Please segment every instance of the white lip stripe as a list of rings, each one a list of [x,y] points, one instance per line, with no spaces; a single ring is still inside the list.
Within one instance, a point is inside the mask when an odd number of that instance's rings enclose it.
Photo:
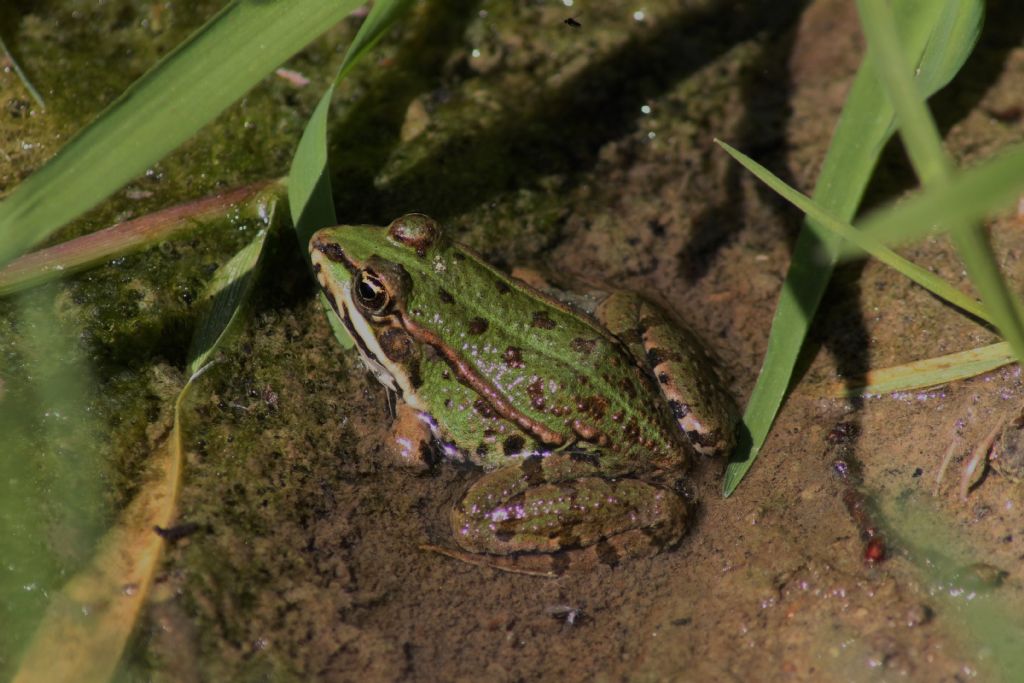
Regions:
[[[367,356],[360,346],[356,344],[365,365],[382,385],[400,394],[405,403],[418,410],[425,409],[414,388],[408,375],[401,366],[391,362],[379,344],[370,325],[354,304],[351,297],[351,288],[349,282],[340,283],[326,278],[321,270],[318,279],[322,287],[328,290],[343,309],[343,314],[348,317],[355,332],[368,350],[375,358]]]

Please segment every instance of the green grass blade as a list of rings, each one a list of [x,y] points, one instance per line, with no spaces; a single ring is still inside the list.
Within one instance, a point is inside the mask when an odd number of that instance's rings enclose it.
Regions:
[[[305,255],[310,237],[316,230],[337,224],[329,171],[327,151],[327,132],[330,104],[336,84],[357,64],[360,58],[382,37],[385,32],[412,4],[411,0],[377,0],[349,48],[334,80],[323,95],[305,128],[292,162],[288,180],[290,210],[300,248]],[[336,338],[345,349],[354,345],[342,326],[337,324],[325,298],[321,296],[320,301],[331,323]]]
[[[384,34],[397,19],[408,10],[414,0],[377,0],[346,53],[344,60],[335,79],[335,84],[344,78],[359,60],[382,38]]]
[[[842,396],[854,396],[871,393],[884,393],[924,388],[978,375],[1015,361],[1009,343],[1001,342],[993,345],[869,372],[862,383],[840,385],[831,393]],[[865,230],[858,230],[835,219],[810,199],[789,187],[765,168],[724,143],[718,142],[736,159],[756,176],[823,226],[852,241],[859,247],[903,273],[938,296],[983,320],[989,320],[986,311],[971,299],[929,272],[907,261],[885,248]],[[956,192],[962,184],[961,178],[956,178],[952,185],[942,186],[921,197],[900,204],[890,210],[899,212],[908,205],[913,211],[918,203],[940,216],[944,213],[941,209],[935,210],[931,206],[951,188]],[[955,193],[951,202],[961,207],[968,196],[973,195],[975,185],[991,187],[993,182],[984,173],[964,190]],[[1021,174],[1014,175],[997,169],[996,176],[1014,182],[1024,192],[1024,156],[1020,162]],[[913,272],[908,272],[889,260],[889,256],[912,267]],[[895,228],[905,222],[898,215],[892,222]],[[975,171],[970,171],[962,175],[971,180]]]
[[[194,333],[188,356],[187,376],[191,378],[210,361],[211,357],[236,324],[257,278],[267,236],[277,223],[277,203],[271,200],[267,223],[251,241],[216,271],[213,277],[204,290],[199,302],[201,312],[199,325]]]
[[[870,51],[876,56],[879,76],[895,109],[901,135],[914,168],[924,186],[943,188],[953,177],[954,165],[944,149],[937,126],[911,77],[911,68],[903,57],[890,8],[884,0],[859,0],[858,4]],[[1024,359],[1024,324],[1021,319],[1020,306],[1000,274],[997,259],[985,234],[975,222],[963,226],[951,225],[953,241],[964,262],[969,276],[993,316],[995,325],[1014,350],[1018,359]],[[975,7],[977,1],[960,3],[964,7]]]
[[[956,171],[949,182],[938,187],[916,193],[905,199],[877,210],[861,221],[859,231],[841,221],[819,204],[785,184],[761,165],[719,140],[723,148],[753,173],[794,205],[820,221],[817,229],[831,230],[852,242],[844,246],[841,253],[844,258],[861,257],[866,251],[895,267],[882,245],[904,243],[941,229],[955,232],[1003,208],[1013,205],[1024,190],[1024,145],[1015,146],[971,169]],[[988,311],[971,300],[957,299],[948,288],[948,282],[932,287],[922,268],[913,266],[921,275],[912,279],[944,299],[984,320],[991,319]],[[898,269],[910,278],[912,272]],[[897,254],[894,259],[903,260]],[[948,297],[942,290],[950,292]]]
[[[18,77],[26,90],[41,108],[45,109],[45,103],[41,95],[32,83],[14,56],[10,51],[0,36],[0,52],[6,55],[7,60]]]
[[[252,2],[240,0],[231,3],[130,87],[95,120],[75,136],[53,159],[14,189],[0,205],[0,264],[6,263],[68,221],[91,208],[183,142],[295,52],[362,3],[357,0],[290,0],[286,2]]]
[[[165,542],[153,529],[173,526],[184,458],[181,427],[182,405],[195,380],[209,367],[209,359],[236,324],[256,278],[267,235],[276,222],[275,201],[268,210],[268,226],[213,275],[200,300],[201,311],[189,354],[188,379],[173,405],[173,427],[165,440],[158,443],[147,464],[149,469],[137,494],[99,543],[90,564],[71,577],[51,599],[12,679],[17,683],[92,681],[100,683],[111,679],[148,596]],[[136,586],[133,592],[125,594],[123,586]],[[59,650],[62,656],[54,658],[52,653]]]
[[[727,496],[733,492],[754,462],[781,405],[811,320],[828,284],[838,251],[839,238],[818,236],[822,233],[806,225],[797,240],[791,265],[781,292],[761,372],[744,414],[744,429],[738,446],[723,478],[723,493]],[[814,199],[830,214],[845,222],[852,218],[883,148],[892,133],[894,121],[893,110],[874,73],[871,59],[867,56],[854,80],[815,188]],[[916,76],[923,94],[930,95],[949,81],[961,67],[976,39],[964,26],[970,26],[963,10],[955,3],[941,3],[930,0],[906,0],[896,5],[901,41],[908,59],[921,66]],[[951,38],[959,38],[961,42],[954,44],[945,41]]]
[[[976,301],[936,275],[898,255],[875,238],[834,217],[812,199],[790,187],[760,164],[723,142],[717,141],[731,156],[767,185],[807,215],[811,228],[817,231],[823,229],[852,243],[942,299],[986,322],[992,322],[988,312]]]
[[[103,389],[90,370],[90,351],[81,343],[82,327],[53,310],[58,293],[49,287],[26,293],[8,305],[11,324],[5,323],[4,347],[5,351],[0,401],[0,555],[3,559],[0,589],[0,680],[10,681],[19,652],[23,651],[50,601],[71,572],[87,560],[94,543],[101,537],[109,511],[106,493],[112,474],[104,447],[107,425],[94,413],[95,395]]]
[[[905,391],[933,387],[953,381],[976,376],[1014,362],[1015,358],[1008,343],[1000,342],[992,345],[890,367],[870,370],[858,383],[838,382],[829,393],[834,396],[849,397]]]
[[[0,269],[0,297],[82,271],[112,259],[146,249],[180,232],[194,228],[197,224],[223,217],[231,207],[237,219],[252,219],[265,210],[267,197],[259,195],[265,191],[279,197],[284,195],[283,181],[261,181],[216,195],[174,206],[79,237],[57,245],[21,256]]]
[[[860,230],[867,235],[889,245],[903,244],[937,232],[955,230],[960,226],[979,221],[992,214],[1015,205],[1024,188],[1024,145],[1015,145],[971,168],[954,172],[952,181],[940,188],[934,188],[916,192],[898,203],[872,211],[858,222]],[[863,255],[858,248],[845,246],[840,255],[845,258],[853,258]]]
[[[304,252],[309,239],[317,229],[337,224],[330,182],[327,152],[327,127],[331,101],[336,84],[356,65],[361,57],[382,37],[384,33],[411,4],[411,0],[379,0],[373,7],[349,48],[334,80],[323,95],[306,126],[292,162],[288,181],[290,209],[300,246]]]
[[[337,224],[329,175],[327,148],[327,123],[334,86],[333,82],[325,92],[307,123],[292,161],[288,182],[289,207],[300,247],[304,253],[310,237],[319,228]]]
[[[174,521],[184,459],[181,432],[181,407],[191,382],[180,393],[174,407],[173,426],[167,438],[156,447],[147,462],[147,470],[135,495],[100,541],[90,562],[67,580],[61,589],[52,593],[46,609],[20,661],[11,683],[105,683],[113,679],[119,662],[146,602],[156,574],[165,541],[153,528],[170,528]]]
[[[934,93],[946,85],[959,70],[973,50],[980,36],[985,16],[985,6],[983,0],[944,0],[944,6],[937,16],[928,37],[927,44],[915,68],[915,79],[919,85],[919,92],[923,94]],[[937,6],[943,3],[933,2]],[[902,15],[897,15],[898,22]]]
[[[904,56],[896,30],[893,16],[885,0],[858,0],[861,22],[868,40],[868,48],[878,77],[895,112],[902,140],[921,183],[927,185],[948,179],[954,167],[943,149],[941,136],[919,90],[919,83],[912,78],[909,63]],[[974,6],[974,2],[965,2],[965,6]]]
[[[165,440],[158,444],[149,458],[147,475],[133,499],[98,544],[91,562],[67,581],[61,590],[53,595],[24,653],[13,681],[20,683],[91,681],[101,683],[111,679],[148,596],[165,542],[153,527],[168,528],[174,521],[184,459],[181,421],[183,403],[195,381],[210,365],[208,361],[236,324],[256,278],[267,235],[277,222],[276,197],[270,196],[266,228],[215,273],[199,300],[199,321],[192,341],[187,369],[188,379],[173,405],[173,426]],[[126,585],[136,586],[130,594],[123,592]],[[54,658],[53,653],[59,650],[62,656]]]

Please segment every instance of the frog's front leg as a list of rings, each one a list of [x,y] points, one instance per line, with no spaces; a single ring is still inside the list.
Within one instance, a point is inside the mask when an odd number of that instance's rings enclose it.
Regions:
[[[735,444],[735,432],[739,417],[735,402],[723,388],[713,362],[705,350],[704,344],[662,308],[631,292],[613,292],[599,304],[594,314],[610,332],[627,344],[635,357],[642,360],[657,380],[660,389],[675,417],[696,451],[709,455],[730,453]]]
[[[433,447],[433,437],[428,422],[423,419],[422,413],[403,402],[398,402],[394,407],[394,420],[392,424],[390,438],[383,443],[383,450],[392,463],[419,472],[425,471],[431,467],[435,459]]]
[[[651,554],[678,541],[685,532],[689,515],[688,503],[675,492],[661,486],[630,478],[606,479],[598,475],[598,469],[588,456],[556,453],[545,457],[534,456],[486,474],[471,486],[452,514],[452,526],[456,543],[470,554],[487,554],[491,557],[447,553],[465,560],[504,569],[534,573],[561,573],[571,566],[596,563],[615,564],[623,557]],[[495,556],[516,556],[513,562]],[[541,568],[547,562],[551,570]]]

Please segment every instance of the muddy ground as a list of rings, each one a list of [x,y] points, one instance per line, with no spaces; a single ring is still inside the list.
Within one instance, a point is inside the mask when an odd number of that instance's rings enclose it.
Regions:
[[[724,462],[702,461],[694,474],[701,499],[694,527],[675,551],[554,579],[512,575],[420,551],[419,544],[448,542],[448,510],[477,473],[448,466],[420,474],[390,465],[380,453],[389,420],[383,392],[354,356],[336,346],[290,233],[275,240],[245,331],[194,392],[186,424],[189,453],[179,515],[199,530],[171,545],[122,677],[167,680],[865,680],[1014,680],[1003,653],[1021,632],[1024,502],[1017,478],[990,470],[961,500],[959,475],[969,449],[1016,409],[1024,392],[1016,366],[936,389],[851,399],[832,396],[838,377],[996,342],[994,334],[874,261],[840,267],[815,321],[793,389],[751,474],[729,500],[720,496]],[[339,216],[346,222],[381,223],[412,209],[432,215],[499,266],[541,265],[661,296],[718,354],[741,404],[754,386],[800,217],[712,144],[716,136],[753,156],[803,191],[810,191],[864,47],[851,2],[707,2],[646,2],[422,3],[338,97],[332,155]],[[202,235],[60,285],[82,319],[102,391],[126,393],[97,402],[109,413],[153,400],[152,376],[183,369],[190,304],[159,278],[187,272],[174,286],[199,288],[202,280],[179,261],[224,262],[231,245]],[[953,85],[931,101],[950,150],[967,165],[1024,138],[1024,15],[1010,2],[992,3],[979,47]],[[273,82],[254,93],[255,134],[236,124],[248,114],[233,112],[166,165],[152,202],[183,201],[218,187],[285,173],[289,148],[318,94]],[[107,295],[113,281],[130,281],[165,304],[134,309],[142,322],[128,330],[110,327],[111,304],[89,299]],[[1019,217],[1008,214],[989,223],[1000,262],[1019,292],[1024,240]],[[883,202],[913,188],[913,177],[898,145],[889,145],[866,201]],[[965,273],[947,240],[936,236],[902,252],[969,292]],[[350,19],[293,64],[296,69],[326,74],[359,21]],[[24,9],[14,22],[31,66],[33,40],[63,9],[55,2],[44,11]],[[122,447],[108,500],[123,504],[145,448]],[[223,162],[190,177],[186,167],[226,144],[242,166],[219,176]],[[140,436],[140,418],[121,416],[111,428],[118,444]],[[33,134],[13,114],[4,126],[6,150]],[[46,156],[42,152],[4,169],[7,189]],[[885,560],[866,561],[866,527],[885,538]],[[18,84],[6,73],[3,94],[11,101]],[[106,212],[125,211],[122,196]],[[954,457],[938,484],[943,458]]]

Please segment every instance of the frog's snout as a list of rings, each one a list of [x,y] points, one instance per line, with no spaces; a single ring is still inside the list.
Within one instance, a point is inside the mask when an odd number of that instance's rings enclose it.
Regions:
[[[346,265],[350,262],[349,261],[340,245],[337,241],[331,238],[326,229],[319,231],[312,236],[309,243],[309,249],[311,257],[314,263],[321,259],[320,255],[330,261]]]

